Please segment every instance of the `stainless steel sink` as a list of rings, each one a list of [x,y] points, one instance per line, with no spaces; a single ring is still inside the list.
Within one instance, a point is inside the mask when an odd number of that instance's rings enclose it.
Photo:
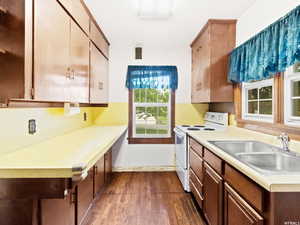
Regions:
[[[300,174],[300,157],[298,154],[290,152],[283,152],[280,148],[260,142],[254,141],[210,141],[210,143],[221,149],[235,158],[261,173],[268,175],[277,174],[277,175],[284,174]]]

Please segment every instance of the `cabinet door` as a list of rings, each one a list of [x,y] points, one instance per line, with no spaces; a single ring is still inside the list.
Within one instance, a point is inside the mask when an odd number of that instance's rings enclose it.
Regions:
[[[35,1],[35,8],[34,13],[35,17],[34,30],[34,84],[35,94],[34,99],[46,101],[66,101],[68,92],[68,79],[67,77],[69,69],[69,47],[70,19],[68,15],[58,3],[57,1]]]
[[[71,13],[74,18],[80,26],[84,31],[87,34],[89,34],[90,19],[88,14],[81,1],[82,0],[72,0],[72,13]]]
[[[112,178],[112,150],[108,151],[105,155],[105,182],[106,184],[110,183],[110,182]]]
[[[42,199],[41,202],[41,224],[44,225],[75,225],[75,204],[74,199],[72,199],[73,192],[72,194],[71,192],[65,199]]]
[[[109,57],[109,45],[105,39],[104,35],[102,34],[94,22],[91,21],[90,28],[91,26],[91,30],[90,35],[92,40],[95,44],[102,52],[108,59]]]
[[[90,103],[95,104],[99,104],[108,103],[108,61],[96,47],[92,44],[91,45],[91,72],[90,77],[91,75],[90,96]]]
[[[204,185],[203,183],[204,189],[204,214],[206,218],[209,225],[222,225],[223,217],[223,211],[222,207],[223,203],[223,179],[206,163],[204,163]]]
[[[225,184],[225,194],[224,198],[225,202],[224,213],[225,221],[224,219],[225,224],[223,225],[240,225],[238,224],[247,225],[263,225],[264,222],[262,217],[240,196],[227,184]]]
[[[77,189],[77,211],[78,221],[78,225],[83,224],[88,214],[88,210],[90,209],[92,201],[93,201],[93,181],[94,173],[92,169],[88,172],[88,176],[83,181],[78,184]]]
[[[95,180],[94,185],[95,183],[94,192],[94,197],[101,191],[104,186],[105,182],[105,157],[104,155],[95,165]]]
[[[71,28],[70,49],[71,69],[70,84],[69,82],[70,88],[70,101],[74,102],[85,103],[89,103],[89,39],[78,26],[75,22],[71,21]]]

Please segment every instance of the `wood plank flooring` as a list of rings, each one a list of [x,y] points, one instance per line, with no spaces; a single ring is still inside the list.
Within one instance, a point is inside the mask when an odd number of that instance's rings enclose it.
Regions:
[[[184,192],[175,172],[149,172],[147,173],[116,173],[110,185],[106,188],[97,201],[95,206],[92,211],[91,219],[88,224],[91,225],[206,225],[195,205],[190,194]]]

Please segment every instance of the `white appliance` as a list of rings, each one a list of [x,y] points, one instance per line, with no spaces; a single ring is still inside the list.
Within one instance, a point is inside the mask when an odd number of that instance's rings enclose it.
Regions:
[[[228,125],[228,113],[207,112],[204,119],[205,123],[202,125],[182,125],[174,127],[175,137],[175,147],[176,167],[176,171],[185,191],[190,192],[189,181],[189,167],[190,169],[189,160],[189,148],[187,138],[187,134],[189,131],[198,132],[211,132],[219,130],[224,130]]]

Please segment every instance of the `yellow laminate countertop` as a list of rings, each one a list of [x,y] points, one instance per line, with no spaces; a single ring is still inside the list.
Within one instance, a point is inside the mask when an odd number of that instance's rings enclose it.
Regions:
[[[269,175],[265,175],[256,171],[242,162],[236,159],[227,153],[223,151],[209,142],[209,141],[248,140],[253,140],[262,142],[276,146],[280,148],[280,143],[276,136],[269,135],[252,131],[246,129],[234,127],[229,127],[224,130],[220,131],[203,131],[199,132],[195,131],[189,131],[188,134],[204,146],[210,150],[225,161],[250,178],[258,184],[267,190],[271,192],[300,192],[300,174]],[[300,142],[295,141],[291,141],[290,146],[291,150],[299,153],[300,149]]]
[[[1,156],[0,157],[0,178],[71,178],[75,176],[82,176],[86,175],[88,170],[100,159],[127,130],[127,126],[89,126],[89,127],[77,130],[64,135],[55,137],[37,144],[32,145]]]

